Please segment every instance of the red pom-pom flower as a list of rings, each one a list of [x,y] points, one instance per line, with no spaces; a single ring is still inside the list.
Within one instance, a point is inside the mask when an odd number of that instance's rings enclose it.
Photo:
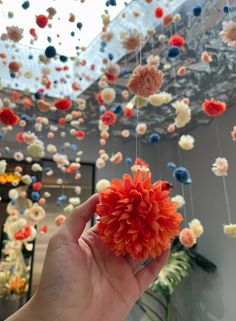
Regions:
[[[45,28],[48,23],[48,19],[47,16],[43,15],[40,15],[36,17],[36,21],[37,25],[41,28]]]
[[[180,47],[180,48],[184,46],[185,42],[185,40],[182,36],[176,35],[172,35],[174,36],[171,36],[168,43],[170,47],[175,46]]]
[[[8,125],[13,126],[17,124],[19,120],[19,117],[12,111],[13,110],[9,108],[5,108],[0,111],[0,121],[6,125]]]
[[[54,105],[58,110],[65,111],[71,108],[72,106],[72,101],[67,98],[59,98],[61,99],[57,99],[54,103]]]
[[[107,189],[100,193],[100,202],[97,206],[96,211],[100,217],[98,225],[99,234],[102,241],[112,249],[117,256],[121,255],[128,254],[134,259],[140,258],[145,259],[149,257],[155,258],[159,256],[170,247],[171,240],[179,234],[180,224],[182,217],[176,210],[176,203],[171,201],[169,191],[163,190],[161,181],[152,184],[150,172],[143,176],[140,171],[132,177],[126,173],[122,179],[113,179]]]
[[[162,7],[157,7],[156,9],[155,7],[154,13],[155,17],[159,19],[163,17],[164,13],[164,11]]]
[[[105,113],[100,116],[102,117],[100,117],[103,123],[108,126],[113,125],[115,122],[117,117],[116,117],[115,113],[111,111],[109,111],[105,112]]]
[[[213,117],[217,117],[224,113],[226,111],[226,107],[227,107],[225,103],[221,101],[216,101],[213,99],[209,100],[204,100],[206,101],[202,104],[202,108],[205,113],[209,116]]]

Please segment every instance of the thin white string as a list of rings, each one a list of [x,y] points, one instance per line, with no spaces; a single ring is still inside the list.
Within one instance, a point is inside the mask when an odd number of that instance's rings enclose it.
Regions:
[[[223,178],[223,185],[225,197],[225,199],[227,210],[227,215],[229,223],[231,224],[232,221],[231,216],[231,211],[229,203],[229,199],[227,189],[226,180],[224,175]],[[216,118],[215,122],[215,126],[217,141],[217,143],[220,155],[222,156],[222,148],[220,139],[218,123],[218,121]]]
[[[160,173],[159,176],[161,180],[162,178],[162,169],[161,162],[162,164],[161,155],[161,146],[159,141],[158,146],[158,152],[159,166]]]
[[[192,184],[189,184],[190,199],[191,210],[191,214],[192,220],[194,217],[194,208],[193,197],[192,188]]]
[[[187,226],[187,218],[186,205],[186,201],[183,207],[183,211],[184,221],[185,226]],[[179,147],[177,147],[178,151],[178,155],[179,163],[182,167],[182,161],[181,152]],[[181,186],[181,192],[184,199],[185,201],[185,198],[184,185],[181,183],[180,182]]]
[[[140,33],[140,41],[139,56],[139,64],[142,65],[142,36]],[[138,142],[139,144],[138,138],[138,134],[136,130],[136,159],[137,159],[139,155],[138,150]],[[136,114],[136,126],[138,126],[139,120],[139,108],[140,107],[136,106],[137,111]],[[138,56],[137,55],[136,60],[138,60]]]
[[[229,0],[226,0],[228,8],[229,8],[229,17],[230,21],[232,21],[231,8],[229,4]]]

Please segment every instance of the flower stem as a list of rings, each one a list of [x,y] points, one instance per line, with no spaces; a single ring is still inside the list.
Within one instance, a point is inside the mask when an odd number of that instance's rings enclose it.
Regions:
[[[164,321],[164,319],[155,311],[148,305],[144,303],[140,300],[138,304],[139,306],[142,305],[142,307],[145,311],[145,312],[148,316],[151,319],[149,320],[155,321],[150,315],[149,311],[154,315],[161,321]]]
[[[144,293],[151,297],[159,303],[165,310],[166,312],[167,310],[167,306],[158,298],[152,293],[148,291],[147,291]]]
[[[168,296],[167,299],[167,306],[166,317],[166,321],[172,321],[172,309],[171,296]]]

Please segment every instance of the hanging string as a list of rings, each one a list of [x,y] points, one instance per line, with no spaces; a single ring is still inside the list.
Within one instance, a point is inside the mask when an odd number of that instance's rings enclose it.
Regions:
[[[232,20],[231,9],[229,4],[229,0],[226,0],[228,8],[229,8],[229,18],[231,22]]]
[[[187,225],[187,218],[186,203],[184,203],[183,209],[184,223],[186,227]],[[182,160],[180,148],[179,149],[177,145],[178,153],[178,157],[179,163],[182,167]],[[185,201],[185,196],[184,187],[182,183],[180,183],[181,187],[181,193]]]
[[[192,184],[189,184],[189,189],[190,199],[191,213],[191,217],[193,220],[194,216],[194,208],[193,197],[192,188]]]
[[[139,64],[142,65],[142,36],[140,33],[140,41],[139,56]],[[137,159],[139,155],[138,148],[139,145],[138,134],[136,130],[136,159]],[[138,125],[139,121],[139,108],[140,107],[136,106],[137,111],[136,112],[136,125]]]
[[[161,154],[161,146],[159,141],[158,146],[158,152],[159,166],[160,175],[159,176],[161,180],[162,178],[162,168],[161,163],[162,165]]]
[[[231,224],[232,220],[231,215],[231,210],[230,208],[228,194],[227,190],[226,179],[224,175],[223,178],[223,185],[225,197],[225,199],[227,210],[227,214],[229,223]],[[220,139],[218,123],[218,121],[216,118],[215,122],[215,126],[217,142],[219,152],[222,157],[222,148]]]

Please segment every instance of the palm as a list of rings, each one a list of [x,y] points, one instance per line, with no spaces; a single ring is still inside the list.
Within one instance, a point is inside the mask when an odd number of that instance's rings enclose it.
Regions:
[[[135,274],[134,273],[140,265],[141,261],[133,261],[126,256],[120,257],[115,256],[100,239],[96,232],[96,227],[82,235],[80,239],[73,237],[74,221],[71,226],[69,218],[67,223],[55,237],[50,242],[42,276],[36,299],[39,300],[41,306],[48,306],[49,311],[54,311],[55,317],[49,321],[60,320],[76,321],[80,320],[87,321],[95,320],[110,321],[123,321],[131,309],[134,303],[149,284],[154,278],[165,260],[167,255],[154,267],[155,261],[142,271]],[[46,308],[41,313],[41,319],[46,320],[46,315],[49,313]]]

